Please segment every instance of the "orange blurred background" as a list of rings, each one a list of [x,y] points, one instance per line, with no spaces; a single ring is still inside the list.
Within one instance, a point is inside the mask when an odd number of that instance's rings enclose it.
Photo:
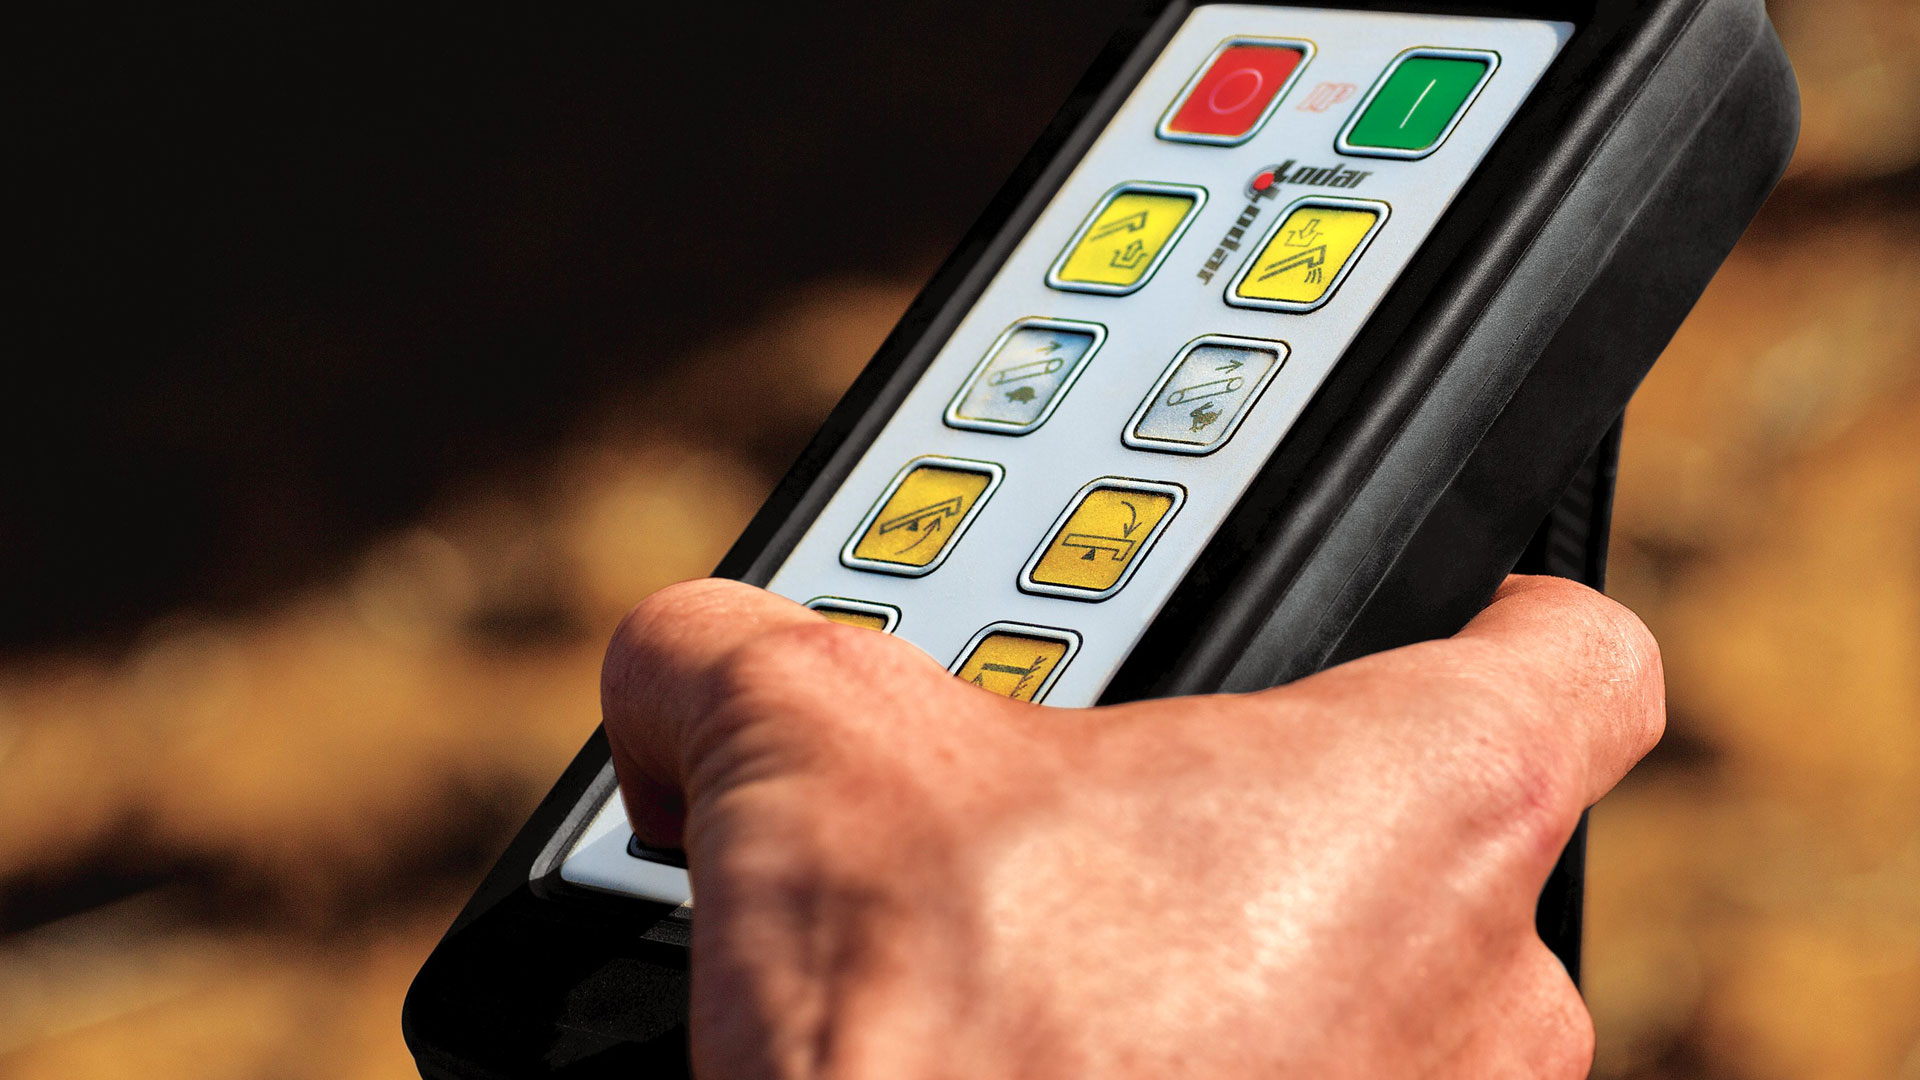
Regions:
[[[624,608],[654,588],[710,570],[808,432],[887,332],[967,207],[899,261],[812,276],[659,357],[633,357],[639,375],[574,407],[512,460],[457,470],[396,520],[355,536],[341,557],[233,604],[159,603],[103,633],[21,639],[0,659],[0,1075],[12,1080],[414,1077],[397,1025],[404,988],[489,861],[594,725],[600,648]],[[1665,745],[1593,816],[1587,986],[1599,1029],[1601,1078],[1920,1080],[1920,9],[1906,0],[1794,0],[1770,5],[1800,77],[1806,116],[1792,171],[1643,388],[1627,418],[1610,591],[1647,619],[1666,648],[1672,727]],[[1090,51],[1014,124],[1016,151],[1064,93]]]

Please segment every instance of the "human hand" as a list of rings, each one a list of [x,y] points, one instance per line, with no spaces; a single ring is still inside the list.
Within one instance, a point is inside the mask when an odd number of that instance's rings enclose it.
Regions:
[[[1627,610],[1572,582],[1514,577],[1460,635],[1357,660],[1273,691],[1067,711],[1008,701],[961,682],[905,640],[828,621],[794,603],[733,582],[686,582],[643,600],[616,632],[603,675],[603,711],[631,820],[644,843],[686,849],[694,891],[692,1039],[696,1072],[707,1079],[974,1077],[1124,1080],[1186,1076],[1566,1078],[1585,1076],[1592,1057],[1592,1024],[1573,985],[1533,930],[1536,897],[1579,816],[1659,739],[1664,713],[1660,660],[1651,636]]]

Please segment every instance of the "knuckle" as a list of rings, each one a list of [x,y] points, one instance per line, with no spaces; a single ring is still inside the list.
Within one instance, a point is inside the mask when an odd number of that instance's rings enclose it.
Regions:
[[[1631,733],[1642,752],[1652,747],[1664,731],[1664,674],[1660,646],[1651,631],[1639,617],[1623,605],[1597,594],[1593,612],[1596,659],[1623,707],[1621,718],[1634,726]]]
[[[1582,699],[1583,714],[1604,723],[1609,743],[1623,744],[1643,755],[1663,735],[1665,723],[1664,675],[1659,644],[1646,624],[1627,607],[1578,582],[1552,577],[1515,578],[1503,588],[1503,595],[1525,595],[1536,603],[1544,620],[1539,631],[1558,643],[1552,649],[1561,658],[1549,668],[1527,667],[1514,692],[1522,704],[1531,703],[1530,712],[1551,716],[1570,694]]]
[[[762,598],[758,590],[731,580],[697,579],[670,585],[642,599],[625,614],[613,632],[602,663],[601,690],[603,713],[611,719],[661,701],[678,701],[683,704],[709,701],[714,676],[725,672],[715,670],[708,644],[728,639],[721,631],[740,625],[743,614],[751,615]]]
[[[1652,748],[1665,731],[1664,677],[1660,648],[1652,632],[1636,614],[1622,604],[1576,583],[1562,582],[1556,587],[1564,592],[1567,617],[1562,621],[1572,632],[1576,660],[1582,670],[1578,683],[1581,692],[1591,695],[1596,717],[1604,717],[1610,739],[1633,751],[1636,759]],[[1566,693],[1565,686],[1545,685],[1536,688],[1543,694]]]
[[[1587,631],[1589,649],[1595,662],[1604,664],[1620,678],[1643,681],[1659,673],[1659,648],[1650,631],[1636,614],[1620,603],[1596,591],[1573,582],[1560,582],[1566,596],[1565,605],[1581,615],[1580,623]]]
[[[1577,631],[1584,660],[1612,686],[1633,698],[1658,701],[1664,681],[1660,648],[1650,629],[1634,612],[1622,604],[1583,584],[1555,577],[1528,578],[1524,587],[1551,607],[1566,613],[1561,624]]]
[[[642,602],[623,617],[612,635],[602,662],[601,677],[602,710],[611,713],[624,713],[627,705],[641,699],[639,688],[643,686],[649,666],[647,660],[651,638],[648,617]]]
[[[1496,591],[1495,600],[1524,598],[1529,608],[1548,610],[1577,610],[1585,608],[1605,599],[1603,595],[1586,585],[1568,578],[1545,574],[1512,576]]]
[[[879,637],[871,631],[820,621],[778,627],[748,638],[717,659],[707,675],[703,723],[690,733],[690,757],[708,767],[701,779],[715,786],[722,775],[735,779],[787,773],[800,768],[822,776],[832,772],[831,762],[848,760],[856,744],[847,737],[852,718],[869,716],[871,710],[861,708],[856,655],[863,647],[857,636]]]

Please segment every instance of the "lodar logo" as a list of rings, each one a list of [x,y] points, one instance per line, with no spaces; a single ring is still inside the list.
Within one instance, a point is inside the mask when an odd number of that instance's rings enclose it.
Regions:
[[[1374,174],[1370,171],[1352,169],[1340,164],[1329,166],[1296,166],[1296,162],[1290,159],[1281,164],[1262,171],[1251,180],[1250,191],[1259,192],[1280,184],[1288,184],[1340,188],[1352,188]]]
[[[1231,253],[1239,249],[1247,233],[1262,212],[1261,202],[1277,196],[1280,185],[1289,184],[1341,188],[1352,188],[1374,174],[1370,171],[1350,169],[1342,165],[1326,166],[1296,166],[1296,160],[1290,159],[1282,164],[1261,170],[1249,181],[1246,191],[1249,202],[1195,276],[1204,283],[1210,282],[1225,264]]]

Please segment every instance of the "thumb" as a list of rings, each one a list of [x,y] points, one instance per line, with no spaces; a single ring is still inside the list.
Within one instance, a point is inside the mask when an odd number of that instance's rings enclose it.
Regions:
[[[630,822],[643,845],[670,848],[681,846],[689,746],[696,722],[708,712],[720,670],[744,643],[783,627],[818,622],[822,617],[799,604],[735,581],[706,579],[680,583],[654,593],[631,610],[616,629],[602,665],[601,696],[603,718]]]

